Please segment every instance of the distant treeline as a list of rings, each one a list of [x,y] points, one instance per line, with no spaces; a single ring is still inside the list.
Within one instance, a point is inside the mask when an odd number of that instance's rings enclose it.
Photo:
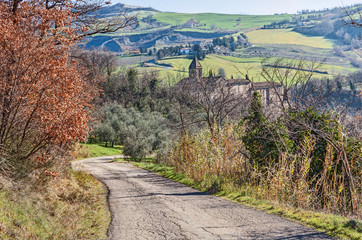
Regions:
[[[187,47],[192,49],[192,51],[190,51],[192,54],[197,56],[199,60],[204,59],[208,53],[213,53],[214,51],[213,46],[208,45],[210,46],[201,47],[200,44],[196,44],[192,45],[187,45],[185,46],[181,45],[173,47],[165,47],[157,51],[156,54],[157,59],[163,59],[164,57],[171,56],[175,56],[182,55],[181,50],[182,49]]]
[[[196,55],[200,61],[205,58],[207,54],[215,53],[215,47],[219,46],[223,46],[231,51],[234,51],[239,48],[245,48],[251,46],[251,44],[245,34],[241,33],[236,38],[232,36],[227,36],[214,38],[211,44],[206,45],[202,46],[200,44],[188,45],[181,45],[177,46],[165,47],[156,51],[155,49],[149,50],[148,54],[151,55],[155,52],[157,59],[162,59],[168,56],[178,56],[184,54],[180,51],[184,48],[190,48],[192,51],[189,52],[190,55]],[[142,49],[141,50],[142,53]]]
[[[213,39],[213,42],[212,42],[214,46],[223,46],[230,49],[231,51],[235,51],[237,48],[241,48],[245,47],[245,48],[251,45],[246,35],[242,33],[239,36],[238,34],[236,41],[235,38],[232,36],[228,37],[226,36],[221,38],[221,37]]]

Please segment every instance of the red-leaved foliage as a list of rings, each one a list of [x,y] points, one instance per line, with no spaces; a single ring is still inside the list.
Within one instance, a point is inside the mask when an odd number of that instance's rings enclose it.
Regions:
[[[69,59],[69,50],[76,42],[78,32],[70,27],[73,17],[70,2],[62,1],[62,5],[55,5],[49,8],[47,1],[39,0],[24,1],[14,0],[0,1],[0,171],[10,170],[17,163],[25,164],[30,161],[46,157],[50,147],[57,146],[64,146],[73,141],[79,141],[85,138],[87,131],[88,112],[89,102],[94,91],[82,78],[77,69],[77,63]]]

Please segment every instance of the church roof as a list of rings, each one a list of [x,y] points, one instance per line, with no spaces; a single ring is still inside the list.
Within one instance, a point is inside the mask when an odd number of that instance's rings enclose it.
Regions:
[[[190,65],[189,68],[190,69],[202,68],[202,67],[196,56],[197,55],[195,55],[193,60]]]
[[[234,85],[232,86],[241,85],[247,85],[251,83],[251,81],[247,79],[225,79],[228,81],[228,85]]]
[[[282,85],[278,83],[264,82],[253,82],[252,85],[253,88],[256,89],[260,89],[275,88],[273,87],[277,88],[282,87]]]

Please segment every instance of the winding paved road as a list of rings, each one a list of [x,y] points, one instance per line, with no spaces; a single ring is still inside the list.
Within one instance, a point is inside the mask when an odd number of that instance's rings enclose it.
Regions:
[[[301,239],[332,239],[323,234],[301,225],[284,219],[278,216],[265,213],[193,189],[184,185],[162,177],[154,173],[140,169],[126,163],[113,163],[112,159],[120,156],[113,156],[89,159],[73,162],[73,168],[86,170],[105,183],[109,190],[109,201],[112,219],[108,234],[110,240],[128,240],[139,239],[158,240],[168,239],[172,240],[191,239],[199,240],[228,239],[278,239],[282,240]]]

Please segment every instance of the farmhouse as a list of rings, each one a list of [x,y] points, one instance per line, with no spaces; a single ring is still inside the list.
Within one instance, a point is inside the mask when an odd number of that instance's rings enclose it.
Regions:
[[[196,93],[201,90],[200,87],[205,87],[212,88],[221,87],[234,94],[242,96],[246,98],[250,98],[253,92],[258,91],[261,95],[263,104],[267,105],[279,102],[278,94],[279,96],[283,96],[283,89],[282,85],[274,83],[266,82],[252,82],[246,76],[246,79],[227,79],[223,77],[219,76],[213,76],[203,77],[203,70],[202,66],[198,60],[196,55],[189,66],[189,77],[181,80],[177,85],[181,86],[186,86],[188,91]]]
[[[193,53],[193,50],[190,48],[181,48],[180,50],[180,54],[183,55],[188,55]]]

